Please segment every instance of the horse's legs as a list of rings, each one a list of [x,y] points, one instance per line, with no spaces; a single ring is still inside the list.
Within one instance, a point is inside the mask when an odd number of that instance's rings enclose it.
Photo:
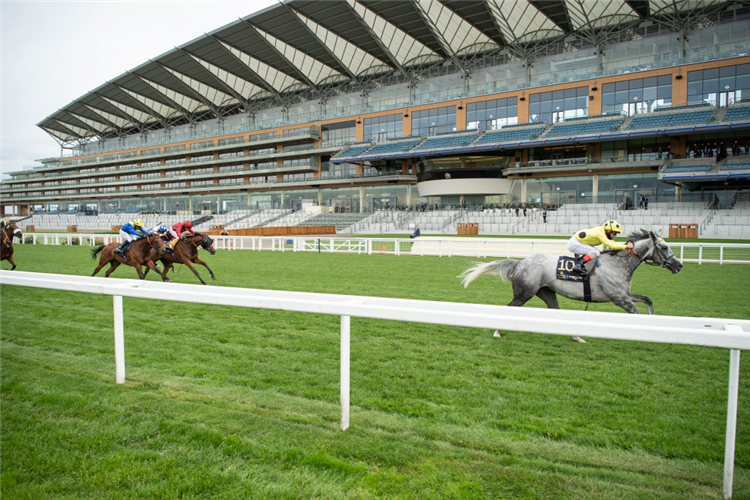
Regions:
[[[169,282],[171,281],[168,276],[160,271],[153,261],[149,260],[149,261],[145,262],[147,269],[145,270],[144,277],[145,279],[146,273],[147,275],[149,269],[152,269],[160,275],[165,282]]]
[[[628,294],[620,297],[612,298],[612,302],[623,309],[627,312],[631,314],[641,314],[640,310],[637,307],[631,298],[629,292]]]
[[[640,302],[646,304],[650,315],[655,315],[652,302],[650,298],[646,296],[632,293],[629,292],[628,294],[631,299],[635,302]]]
[[[139,277],[139,279],[144,280],[145,278],[141,264],[134,262],[133,263],[133,267],[135,267]]]
[[[14,270],[16,267],[16,265],[12,257],[13,256],[9,256],[7,260],[12,264],[12,266],[10,270]]]
[[[523,306],[527,302],[536,294],[541,290],[534,290],[530,288],[522,288],[519,284],[518,287],[514,281],[513,285],[513,289],[514,297],[508,305],[508,306],[519,307]],[[500,329],[498,329],[493,333],[493,337],[497,338],[501,338]],[[555,300],[556,303],[556,297]]]
[[[189,260],[186,260],[185,263],[198,278],[203,285],[207,285],[198,272]]]
[[[105,277],[109,277],[115,269],[119,267],[120,263],[116,260],[112,259],[114,260],[108,262],[112,265],[110,267],[105,274]]]
[[[543,287],[537,292],[536,296],[543,300],[549,309],[559,309],[559,305],[556,293],[547,287]],[[571,340],[582,343],[586,343],[586,341],[582,339],[578,336],[571,336]]]
[[[212,280],[216,280],[214,273],[206,263],[200,259],[196,257],[196,258],[193,262],[197,264],[203,265],[209,272]]]

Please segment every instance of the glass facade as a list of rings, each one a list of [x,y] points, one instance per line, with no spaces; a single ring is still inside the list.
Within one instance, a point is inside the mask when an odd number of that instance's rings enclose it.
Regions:
[[[653,137],[649,138],[624,140],[604,142],[601,146],[601,160],[605,162],[610,161],[616,161],[620,162],[631,161],[639,161],[659,159],[665,159],[670,152],[670,146],[671,142],[668,137]]]
[[[725,106],[741,102],[750,102],[750,64],[739,65],[688,72],[688,104],[701,104]]]
[[[654,77],[635,79],[602,85],[602,115],[617,115],[632,116],[636,114],[651,112],[658,108],[671,106],[672,100],[672,74]]]
[[[425,137],[445,133],[456,131],[456,106],[449,106],[425,110],[412,112],[412,136],[421,136]]]
[[[380,142],[388,140],[398,139],[403,136],[403,115],[399,113],[370,118],[365,118],[364,123],[364,141],[371,141]]]
[[[375,211],[381,209],[401,208],[407,206],[407,197],[408,185],[388,185],[386,186],[365,186],[363,189],[366,207],[366,211]]]
[[[467,130],[496,130],[508,125],[514,125],[518,123],[518,112],[517,97],[501,99],[471,103],[467,104]]]
[[[588,86],[555,91],[531,94],[529,97],[529,123],[556,123],[573,118],[584,117],[588,115]]]
[[[353,119],[347,121],[321,125],[321,145],[324,147],[348,144],[356,141],[356,123]]]

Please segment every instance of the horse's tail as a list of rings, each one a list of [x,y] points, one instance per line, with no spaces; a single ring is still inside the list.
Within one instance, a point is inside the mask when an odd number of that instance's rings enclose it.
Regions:
[[[509,259],[507,260],[500,260],[487,263],[479,263],[473,267],[466,270],[460,275],[459,275],[465,288],[478,277],[487,273],[496,273],[505,281],[509,279],[511,274],[520,261]]]
[[[105,245],[102,245],[95,249],[92,249],[92,251],[91,255],[92,259],[95,259],[99,252],[101,252],[105,247]]]

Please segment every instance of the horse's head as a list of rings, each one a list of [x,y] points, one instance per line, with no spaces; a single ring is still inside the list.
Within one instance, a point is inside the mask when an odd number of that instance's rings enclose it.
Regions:
[[[663,238],[653,232],[642,230],[640,234],[631,235],[642,241],[644,245],[639,252],[642,261],[650,261],[657,265],[668,269],[674,274],[679,273],[683,266],[674,254],[669,246]]]
[[[11,224],[6,227],[12,232],[13,237],[18,237],[16,238],[22,239],[22,232],[15,223]]]
[[[212,255],[216,254],[215,253],[215,249],[213,246],[213,240],[207,235],[201,235],[201,247],[206,250]]]
[[[153,234],[148,236],[147,237],[148,241],[152,248],[158,252],[163,255],[169,253],[170,250],[166,242],[163,237],[157,234]]]
[[[2,243],[7,246],[12,245],[12,240],[16,237],[22,240],[22,232],[15,223],[9,223],[2,226]]]

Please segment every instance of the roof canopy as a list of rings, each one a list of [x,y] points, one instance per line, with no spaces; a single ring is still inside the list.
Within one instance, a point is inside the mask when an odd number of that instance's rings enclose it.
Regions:
[[[126,135],[276,106],[287,106],[306,95],[324,100],[343,85],[365,90],[383,76],[397,75],[414,82],[426,69],[451,61],[459,71],[469,73],[476,62],[485,56],[504,52],[512,58],[533,59],[543,46],[573,37],[593,46],[605,43],[609,35],[650,19],[678,32],[687,28],[691,16],[717,11],[728,3],[717,0],[363,0],[287,0],[188,42],[90,91],[37,124],[62,144]]]

